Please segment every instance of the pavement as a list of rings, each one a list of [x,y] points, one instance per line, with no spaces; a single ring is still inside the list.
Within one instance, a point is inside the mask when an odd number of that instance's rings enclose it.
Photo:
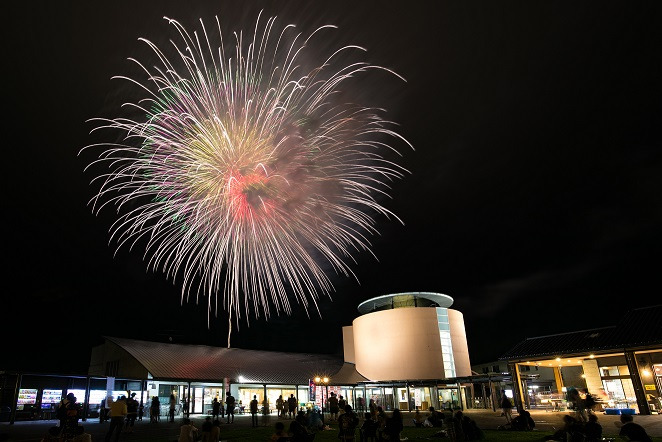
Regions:
[[[50,427],[58,425],[56,420],[41,420],[39,421],[16,421],[13,425],[6,422],[0,423],[0,441],[33,442],[39,442]],[[174,422],[167,422],[166,417],[157,423],[150,423],[148,419],[141,421],[136,421],[133,434],[124,434],[120,440],[129,442],[135,434],[135,439],[166,440],[176,441],[181,423],[181,417],[177,417]],[[536,430],[543,432],[551,431],[562,426],[562,418],[568,412],[557,412],[541,410],[530,410],[531,415],[536,423]],[[494,429],[505,423],[505,418],[500,415],[500,411],[474,409],[463,412],[476,421],[479,427],[483,429]],[[644,427],[650,436],[662,437],[662,415],[636,415],[633,420]],[[79,422],[84,426],[86,432],[92,434],[92,441],[103,441],[109,426],[109,422],[101,423],[97,418]],[[617,436],[619,416],[598,413],[598,421],[603,427],[603,436]],[[233,424],[228,424],[222,419],[221,431],[227,426],[251,428],[250,415],[235,415],[235,420]],[[413,426],[412,419],[414,413],[402,412],[405,426]],[[191,415],[191,420],[199,429],[205,416],[197,415]],[[278,419],[275,414],[270,416],[270,426],[273,426]],[[285,418],[284,422],[287,428],[289,420]]]

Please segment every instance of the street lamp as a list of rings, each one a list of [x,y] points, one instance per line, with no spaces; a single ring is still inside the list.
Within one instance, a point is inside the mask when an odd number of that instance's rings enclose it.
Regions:
[[[324,377],[316,376],[314,379],[316,385],[326,386],[326,391],[327,397],[328,399],[328,388],[329,378],[325,376]],[[321,409],[321,413],[323,418],[324,412],[324,391],[322,389]]]

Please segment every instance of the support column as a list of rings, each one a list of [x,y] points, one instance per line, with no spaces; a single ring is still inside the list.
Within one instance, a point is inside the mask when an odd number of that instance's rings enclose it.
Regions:
[[[563,388],[564,386],[562,378],[561,371],[560,367],[556,366],[557,367],[553,367],[554,376],[555,378],[555,382],[558,395],[563,393]]]
[[[15,422],[17,404],[19,392],[21,386],[22,380],[22,374],[18,373],[17,376],[11,409],[10,419],[9,424],[14,424]]]
[[[190,416],[191,398],[191,383],[189,380],[188,384],[188,388],[187,397],[185,404],[186,406],[184,412],[187,418]]]
[[[649,405],[646,399],[646,396],[643,384],[641,378],[639,368],[636,360],[636,356],[633,351],[625,351],[624,353],[634,390],[640,415],[650,415],[651,413]]]
[[[519,363],[509,363],[508,366],[509,371],[512,377],[513,391],[514,404],[518,412],[523,411],[525,402],[522,390],[521,377],[519,370]]]
[[[408,411],[412,411],[411,408],[411,400],[409,383],[410,382],[406,381],[406,395],[407,395],[406,399],[407,403]],[[416,406],[415,407],[416,409]]]
[[[88,375],[87,378],[86,388],[83,407],[83,415],[81,419],[81,420],[86,422],[89,411],[90,386],[91,382],[91,379]]]

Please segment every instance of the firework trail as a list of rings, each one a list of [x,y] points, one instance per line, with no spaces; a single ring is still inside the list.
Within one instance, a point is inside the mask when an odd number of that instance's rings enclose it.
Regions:
[[[106,206],[115,206],[117,218],[110,229],[110,241],[131,248],[140,243],[149,268],[163,271],[169,279],[182,278],[182,302],[191,295],[207,297],[209,317],[221,307],[238,320],[242,315],[268,318],[273,312],[291,314],[291,296],[309,312],[323,294],[329,296],[333,285],[318,261],[327,261],[335,272],[349,277],[354,253],[370,250],[369,236],[377,233],[375,215],[398,218],[378,203],[376,195],[388,195],[389,183],[407,172],[382,154],[389,151],[400,154],[387,140],[412,146],[394,130],[395,124],[379,117],[383,110],[349,104],[337,98],[343,84],[358,73],[377,68],[402,78],[388,69],[363,62],[343,64],[338,59],[347,51],[364,51],[356,46],[347,46],[322,57],[314,69],[302,69],[313,40],[336,26],[321,26],[304,39],[291,24],[276,32],[274,16],[261,25],[259,16],[252,36],[246,41],[242,33],[233,33],[232,52],[226,54],[219,19],[215,18],[219,42],[213,45],[201,19],[201,31],[189,34],[179,22],[166,18],[177,32],[169,47],[173,55],[142,38],[155,54],[156,66],[149,67],[132,58],[145,78],[114,77],[134,83],[142,93],[142,98],[121,108],[133,111],[133,117],[96,118],[94,131],[109,129],[119,134],[119,142],[92,144],[82,149],[101,148],[101,153],[87,166],[102,165],[106,168],[91,181],[99,189],[90,203],[97,214]]]

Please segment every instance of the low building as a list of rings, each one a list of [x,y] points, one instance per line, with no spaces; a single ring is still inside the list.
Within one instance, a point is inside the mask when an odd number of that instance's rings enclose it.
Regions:
[[[501,357],[500,361],[507,363],[513,378],[516,406],[527,408],[543,403],[558,410],[566,407],[566,392],[572,388],[582,391],[587,390],[599,399],[599,407],[609,413],[621,413],[626,409],[638,414],[660,413],[662,406],[662,305],[628,310],[617,325],[530,338],[519,343]],[[552,371],[554,380],[548,391],[539,393],[530,387],[535,384],[521,376],[532,370]]]
[[[205,414],[210,412],[214,398],[225,401],[228,391],[237,399],[239,414],[255,395],[261,403],[266,398],[272,412],[278,398],[296,397],[299,407],[325,407],[330,394],[342,395],[357,410],[366,410],[371,402],[388,410],[396,408],[403,410],[438,408],[465,408],[473,405],[473,383],[462,379],[472,376],[462,313],[449,308],[454,300],[447,295],[425,292],[411,292],[381,296],[364,302],[358,306],[359,315],[350,326],[343,327],[344,355],[331,355],[264,351],[145,341],[107,336],[102,344],[93,349],[87,376],[73,376],[64,388],[62,382],[24,373],[18,376],[15,394],[21,404],[13,412],[29,409],[34,419],[46,397],[52,404],[72,391],[83,405],[85,418],[98,416],[104,398],[135,392],[147,415],[153,398],[158,398],[161,408],[158,415],[167,415],[171,394],[176,400],[176,413]]]

